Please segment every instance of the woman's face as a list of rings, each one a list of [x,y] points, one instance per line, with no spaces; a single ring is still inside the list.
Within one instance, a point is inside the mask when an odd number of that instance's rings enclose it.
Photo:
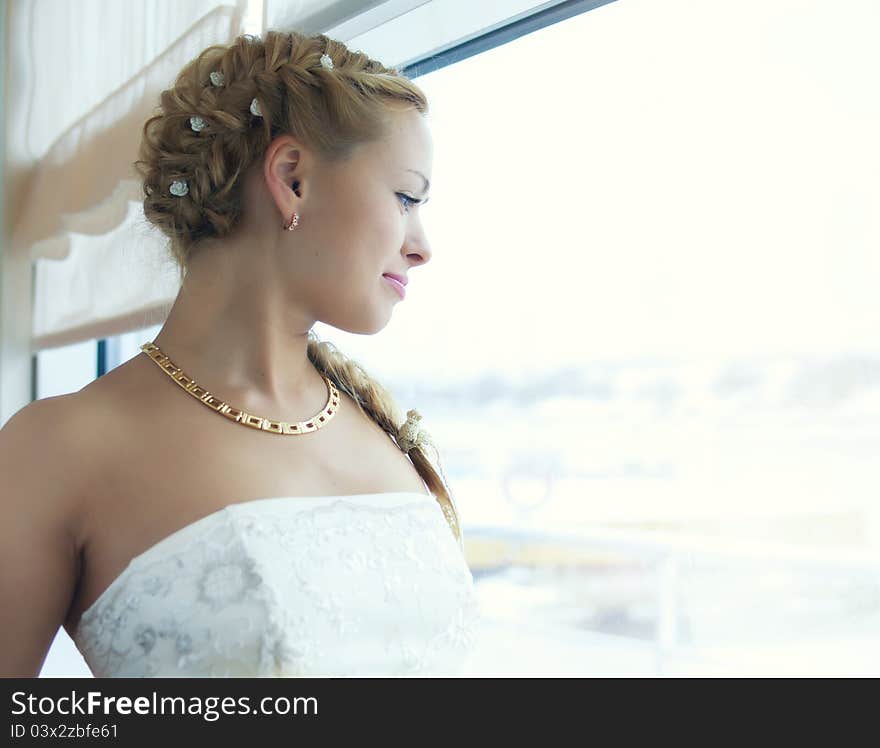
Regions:
[[[413,279],[412,269],[429,261],[432,254],[424,232],[417,203],[424,200],[431,177],[432,143],[425,117],[415,109],[392,109],[390,133],[385,140],[362,146],[350,160],[335,164],[307,165],[299,177],[296,169],[292,179],[302,180],[298,188],[301,198],[294,208],[299,214],[299,225],[288,234],[291,260],[289,279],[298,304],[305,302],[307,310],[317,319],[334,327],[358,334],[374,334],[388,323],[394,306],[403,300],[383,273],[392,273]]]

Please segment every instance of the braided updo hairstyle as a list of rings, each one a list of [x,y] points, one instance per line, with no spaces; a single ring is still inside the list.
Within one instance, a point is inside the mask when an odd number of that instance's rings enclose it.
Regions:
[[[210,46],[182,68],[172,87],[161,92],[159,111],[144,123],[136,168],[143,179],[143,208],[146,218],[168,237],[170,251],[184,282],[189,259],[199,248],[199,239],[227,237],[242,217],[244,177],[250,167],[263,157],[270,142],[280,134],[292,133],[326,162],[347,161],[358,145],[374,142],[386,134],[390,106],[409,106],[426,115],[429,103],[420,88],[402,74],[322,34],[308,36],[295,31],[267,31],[263,38],[248,34],[240,35],[231,44]],[[405,419],[389,391],[329,341],[322,341],[310,329],[307,350],[311,363],[353,399],[359,409],[388,433],[398,447],[398,425]],[[459,544],[463,547],[458,518],[436,453],[438,471],[420,446],[412,446],[407,453],[427,487],[440,501]],[[169,191],[175,181],[185,182],[188,190],[182,198]],[[260,116],[253,115],[250,104],[256,99]]]

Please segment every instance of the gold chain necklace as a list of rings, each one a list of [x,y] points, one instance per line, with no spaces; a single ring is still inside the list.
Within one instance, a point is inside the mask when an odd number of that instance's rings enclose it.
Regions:
[[[278,434],[299,434],[311,432],[323,427],[333,418],[338,409],[339,395],[334,383],[326,376],[322,376],[328,388],[329,396],[326,406],[313,418],[303,422],[291,423],[260,417],[232,407],[199,385],[163,353],[152,341],[139,346],[168,376],[187,392],[204,404],[229,419],[256,429]],[[405,453],[418,446],[427,460],[426,446],[430,446],[434,449],[440,474],[445,482],[445,475],[439,462],[439,453],[429,434],[418,426],[423,417],[414,409],[407,411],[407,421],[398,429],[397,440],[400,447]],[[435,496],[463,553],[464,548],[455,505],[449,492],[444,486],[444,499]]]
[[[327,376],[322,376],[328,389],[328,401],[324,408],[314,417],[305,421],[295,422],[277,421],[251,414],[231,406],[199,385],[163,353],[158,346],[151,342],[139,346],[168,376],[187,392],[207,406],[229,419],[255,429],[283,435],[295,435],[315,431],[326,425],[336,414],[340,400],[338,391],[333,382]]]

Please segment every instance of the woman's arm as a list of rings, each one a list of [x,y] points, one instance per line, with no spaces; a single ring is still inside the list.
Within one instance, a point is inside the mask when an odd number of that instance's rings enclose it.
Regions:
[[[63,421],[65,406],[62,397],[34,401],[14,414],[0,431],[0,633],[0,677],[37,677],[53,640],[66,617],[77,583],[79,550],[73,530],[75,526],[72,469],[76,461],[77,444],[66,437],[70,424]]]

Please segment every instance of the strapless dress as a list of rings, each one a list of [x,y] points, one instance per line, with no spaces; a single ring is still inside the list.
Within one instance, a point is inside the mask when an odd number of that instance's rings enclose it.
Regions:
[[[208,676],[307,677],[384,676],[456,676],[476,645],[481,610],[468,564],[437,499],[421,492],[399,492],[317,497],[270,497],[231,504],[189,524],[137,555],[80,618],[73,640],[95,677]]]

